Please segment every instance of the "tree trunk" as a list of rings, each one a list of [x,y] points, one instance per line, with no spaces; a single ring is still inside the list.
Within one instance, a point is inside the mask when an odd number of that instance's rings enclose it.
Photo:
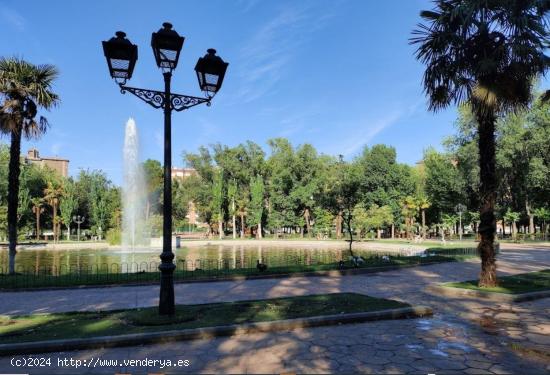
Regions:
[[[7,214],[8,226],[9,254],[9,274],[15,274],[15,263],[17,239],[17,220],[18,198],[19,186],[20,164],[21,131],[11,132],[10,158],[9,162],[8,187],[8,210]]]
[[[232,202],[232,235],[233,239],[236,239],[236,224],[235,205],[235,201],[233,197]]]
[[[393,222],[391,225],[391,238],[394,239],[395,239],[395,225]]]
[[[535,240],[535,232],[534,219],[534,215],[531,211],[531,209],[530,204],[528,199],[527,198],[525,204],[526,208],[526,212],[529,218],[529,231],[531,239]]]
[[[304,212],[304,217],[306,225],[308,236],[310,239],[311,237],[311,233],[310,220],[309,222],[310,215],[309,210],[307,207]]]
[[[381,238],[381,229],[379,228],[377,228],[377,239],[380,240]]]
[[[517,228],[516,223],[514,220],[511,224],[512,237],[515,238],[517,233]]]
[[[336,218],[336,235],[337,239],[340,239],[342,236],[342,224],[343,220],[342,215],[342,211],[339,211]]]
[[[480,164],[480,221],[479,231],[481,238],[478,249],[481,259],[481,270],[479,278],[479,287],[495,287],[498,283],[496,273],[496,261],[494,243],[494,239],[496,231],[496,221],[494,211],[496,196],[495,153],[495,125],[496,119],[492,110],[484,108],[478,108],[476,112],[476,117],[478,124]]]
[[[262,239],[262,226],[261,221],[260,221],[257,226],[257,230],[256,237],[258,239]]]
[[[57,237],[57,205],[54,203],[52,207],[53,211],[53,237],[54,243],[57,243],[58,238]]]
[[[70,225],[67,225],[67,233],[66,237],[67,241],[70,241]]]
[[[240,237],[241,239],[244,238],[245,224],[244,217],[244,213],[241,213],[240,216],[240,221],[241,225],[240,232]]]
[[[223,226],[223,220],[221,217],[218,221],[218,227],[219,235],[219,239],[223,239],[224,235]]]
[[[351,227],[352,216],[350,212],[347,216],[346,221],[347,227],[349,234],[349,251],[352,257],[354,256],[352,249],[353,237],[353,235]]]
[[[41,208],[37,206],[34,208],[37,208],[36,217],[36,239],[37,241],[41,238],[39,238],[40,228],[40,212]]]
[[[426,234],[425,217],[425,209],[422,209],[421,213],[422,217],[422,239],[425,240],[426,238]]]

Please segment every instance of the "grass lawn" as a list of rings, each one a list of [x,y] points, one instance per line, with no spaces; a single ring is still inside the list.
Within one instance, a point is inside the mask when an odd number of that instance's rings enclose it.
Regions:
[[[85,272],[59,275],[59,276],[40,274],[28,274],[12,275],[0,274],[0,289],[19,290],[29,288],[72,287],[92,285],[102,285],[148,283],[154,283],[159,281],[160,272],[149,272],[91,273]],[[323,264],[302,264],[278,266],[274,265],[268,267],[267,271],[261,272],[255,268],[221,269],[209,269],[188,271],[177,268],[174,274],[175,281],[220,279],[241,276],[275,275],[334,270],[340,269],[339,264],[336,262]],[[379,256],[366,257],[365,262],[360,268],[399,267],[421,265],[421,264],[463,261],[469,258],[476,257],[474,249],[459,249],[453,253],[450,249],[441,250],[435,249],[427,252],[434,255],[425,257],[415,256],[390,256],[387,260]],[[348,264],[345,268],[354,268]]]
[[[25,316],[0,316],[0,343],[8,343],[77,338],[150,332],[203,327],[209,327],[244,323],[269,321],[345,313],[364,312],[406,307],[410,305],[396,301],[371,297],[353,293],[331,294],[224,303],[192,305],[178,305],[175,317],[158,316],[157,307],[99,312],[80,312],[49,314],[40,314]]]
[[[550,269],[546,269],[538,272],[533,272],[509,276],[499,277],[499,286],[494,288],[482,288],[478,287],[478,280],[473,280],[461,282],[442,284],[445,286],[489,292],[512,294],[516,294],[546,290],[550,290]]]

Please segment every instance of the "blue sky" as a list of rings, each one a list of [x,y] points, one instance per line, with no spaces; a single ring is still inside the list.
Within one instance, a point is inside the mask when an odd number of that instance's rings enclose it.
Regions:
[[[61,74],[55,88],[61,97],[63,104],[46,115],[53,126],[41,140],[22,143],[23,153],[32,145],[40,149],[42,155],[66,157],[70,159],[70,174],[77,174],[80,168],[103,169],[117,185],[122,179],[122,151],[125,121],[131,116],[135,118],[141,136],[142,158],[162,159],[162,112],[152,108],[130,94],[122,95],[109,77],[100,42],[109,39],[116,30],[123,30],[139,49],[139,57],[130,86],[162,89],[162,75],[155,65],[150,45],[150,36],[165,20],[173,23],[175,30],[186,38],[178,67],[171,84],[175,92],[191,95],[200,95],[193,68],[197,58],[212,46],[224,60],[230,63],[222,90],[216,97],[211,107],[201,106],[182,113],[175,113],[173,119],[173,165],[182,166],[182,150],[195,151],[198,146],[219,142],[233,146],[249,139],[258,143],[267,151],[266,139],[287,136],[294,144],[311,143],[321,152],[351,158],[362,150],[363,146],[384,143],[396,147],[399,161],[413,164],[421,158],[423,149],[433,145],[439,148],[443,137],[452,134],[456,112],[454,108],[435,114],[428,112],[421,86],[423,66],[414,59],[414,48],[408,45],[409,34],[419,20],[419,10],[432,8],[428,0],[369,1],[365,0],[293,0],[129,1],[78,1],[0,0],[0,56],[20,56],[34,63],[49,63],[57,65]]]

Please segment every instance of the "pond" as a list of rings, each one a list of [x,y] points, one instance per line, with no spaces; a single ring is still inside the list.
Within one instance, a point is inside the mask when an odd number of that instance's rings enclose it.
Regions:
[[[325,264],[337,262],[342,259],[347,260],[349,256],[348,250],[340,248],[290,247],[249,245],[245,246],[227,245],[210,245],[197,247],[184,247],[175,250],[175,262],[178,269],[186,270],[205,269],[228,269],[255,268],[258,260],[272,267],[277,266]],[[62,274],[81,270],[89,272],[103,272],[154,271],[158,267],[160,250],[143,248],[128,252],[118,249],[35,250],[31,249],[19,250],[16,259],[16,267],[18,272],[25,273],[35,273]],[[388,254],[388,250],[354,250],[354,254],[363,256],[364,258],[379,257]],[[6,273],[8,262],[8,251],[4,248],[0,253],[0,273]]]

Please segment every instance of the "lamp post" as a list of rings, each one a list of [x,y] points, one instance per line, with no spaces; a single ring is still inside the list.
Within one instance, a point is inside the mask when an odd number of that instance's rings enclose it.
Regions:
[[[460,203],[455,206],[455,211],[459,216],[459,240],[462,241],[462,214],[466,211],[467,207],[464,205]]]
[[[181,36],[173,29],[171,23],[165,22],[159,31],[152,33],[151,45],[157,66],[162,70],[164,79],[164,91],[151,90],[126,86],[126,82],[131,78],[138,56],[137,45],[133,45],[126,37],[125,33],[120,31],[116,32],[116,36],[102,43],[109,70],[111,77],[119,84],[122,94],[129,92],[153,107],[164,111],[164,183],[163,226],[163,250],[160,255],[161,263],[159,267],[161,274],[159,309],[159,315],[173,315],[175,311],[173,277],[175,266],[173,262],[174,256],[171,246],[172,222],[171,157],[171,119],[172,111],[182,111],[202,103],[210,105],[211,100],[221,87],[228,64],[219,57],[214,49],[208,49],[207,54],[198,59],[195,68],[200,88],[205,94],[204,98],[171,93],[171,84],[172,72],[177,66],[180,54],[185,38]]]
[[[85,221],[85,217],[84,216],[76,215],[74,216],[73,217],[73,222],[75,222],[76,223],[78,227],[77,232],[77,240],[79,243],[80,239],[80,225]]]

